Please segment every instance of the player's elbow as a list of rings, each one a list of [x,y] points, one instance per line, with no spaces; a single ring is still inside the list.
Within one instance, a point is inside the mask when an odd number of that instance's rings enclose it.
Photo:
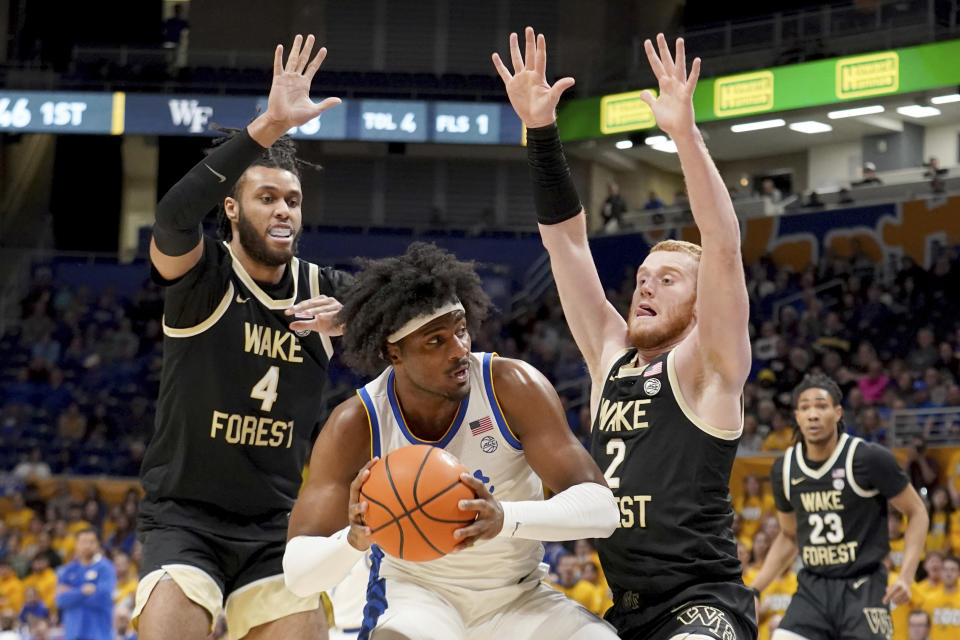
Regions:
[[[602,518],[599,518],[598,527],[602,532],[597,537],[607,538],[614,533],[620,523],[620,510],[612,491],[608,488],[604,487],[605,491],[601,513]]]

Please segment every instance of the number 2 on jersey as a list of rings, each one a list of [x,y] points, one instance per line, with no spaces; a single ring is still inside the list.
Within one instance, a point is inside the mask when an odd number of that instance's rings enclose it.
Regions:
[[[615,438],[608,441],[606,448],[606,454],[615,456],[604,473],[604,476],[610,489],[615,489],[620,487],[620,478],[613,475],[624,459],[626,448],[625,442],[619,438]]]
[[[254,399],[261,400],[261,410],[268,413],[277,399],[277,388],[279,380],[279,370],[278,366],[270,366],[266,374],[255,384],[250,393],[250,397]]]

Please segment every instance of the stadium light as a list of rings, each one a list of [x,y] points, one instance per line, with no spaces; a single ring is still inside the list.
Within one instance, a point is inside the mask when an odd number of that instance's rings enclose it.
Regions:
[[[782,118],[738,124],[731,126],[731,131],[738,133],[779,127],[783,126],[787,123]]]
[[[677,153],[677,148],[675,143],[672,139],[668,139],[661,142],[651,145],[651,147],[655,150],[668,153]]]
[[[832,131],[833,127],[831,125],[812,120],[810,121],[799,121],[788,125],[791,130],[807,134],[814,134]]]
[[[897,112],[903,115],[914,118],[925,118],[940,115],[941,111],[935,107],[922,105],[909,105],[897,108]]]
[[[881,113],[886,109],[881,105],[873,105],[871,106],[859,107],[855,108],[832,111],[828,113],[828,119],[836,119]]]
[[[960,101],[960,93],[956,93],[933,97],[929,100],[933,104],[942,104]]]
[[[646,145],[650,146],[654,146],[658,144],[661,144],[667,141],[667,137],[664,135],[658,135],[647,137],[644,141]]]
[[[632,148],[634,146],[632,141],[628,139],[620,140],[615,143],[616,148],[623,150]]]

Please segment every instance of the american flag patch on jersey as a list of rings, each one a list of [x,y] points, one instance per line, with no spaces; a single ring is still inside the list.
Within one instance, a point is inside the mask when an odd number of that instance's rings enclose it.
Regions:
[[[470,430],[473,436],[476,436],[489,431],[493,430],[493,424],[491,418],[488,416],[484,416],[483,418],[469,423]]]
[[[650,377],[662,373],[662,369],[663,361],[661,360],[653,365],[648,367],[643,373],[643,377]]]
[[[832,471],[831,476],[831,477],[835,479],[840,478],[845,478],[845,469],[841,468],[837,468]]]

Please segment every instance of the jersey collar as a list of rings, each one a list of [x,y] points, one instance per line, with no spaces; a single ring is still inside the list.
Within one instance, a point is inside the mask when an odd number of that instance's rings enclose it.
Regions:
[[[291,297],[283,299],[274,299],[262,289],[244,268],[242,264],[233,253],[231,247],[227,242],[223,242],[231,258],[233,270],[250,292],[266,307],[272,310],[283,310],[293,305],[297,299],[299,275],[299,258],[293,257],[287,266],[293,280],[293,289]]]

